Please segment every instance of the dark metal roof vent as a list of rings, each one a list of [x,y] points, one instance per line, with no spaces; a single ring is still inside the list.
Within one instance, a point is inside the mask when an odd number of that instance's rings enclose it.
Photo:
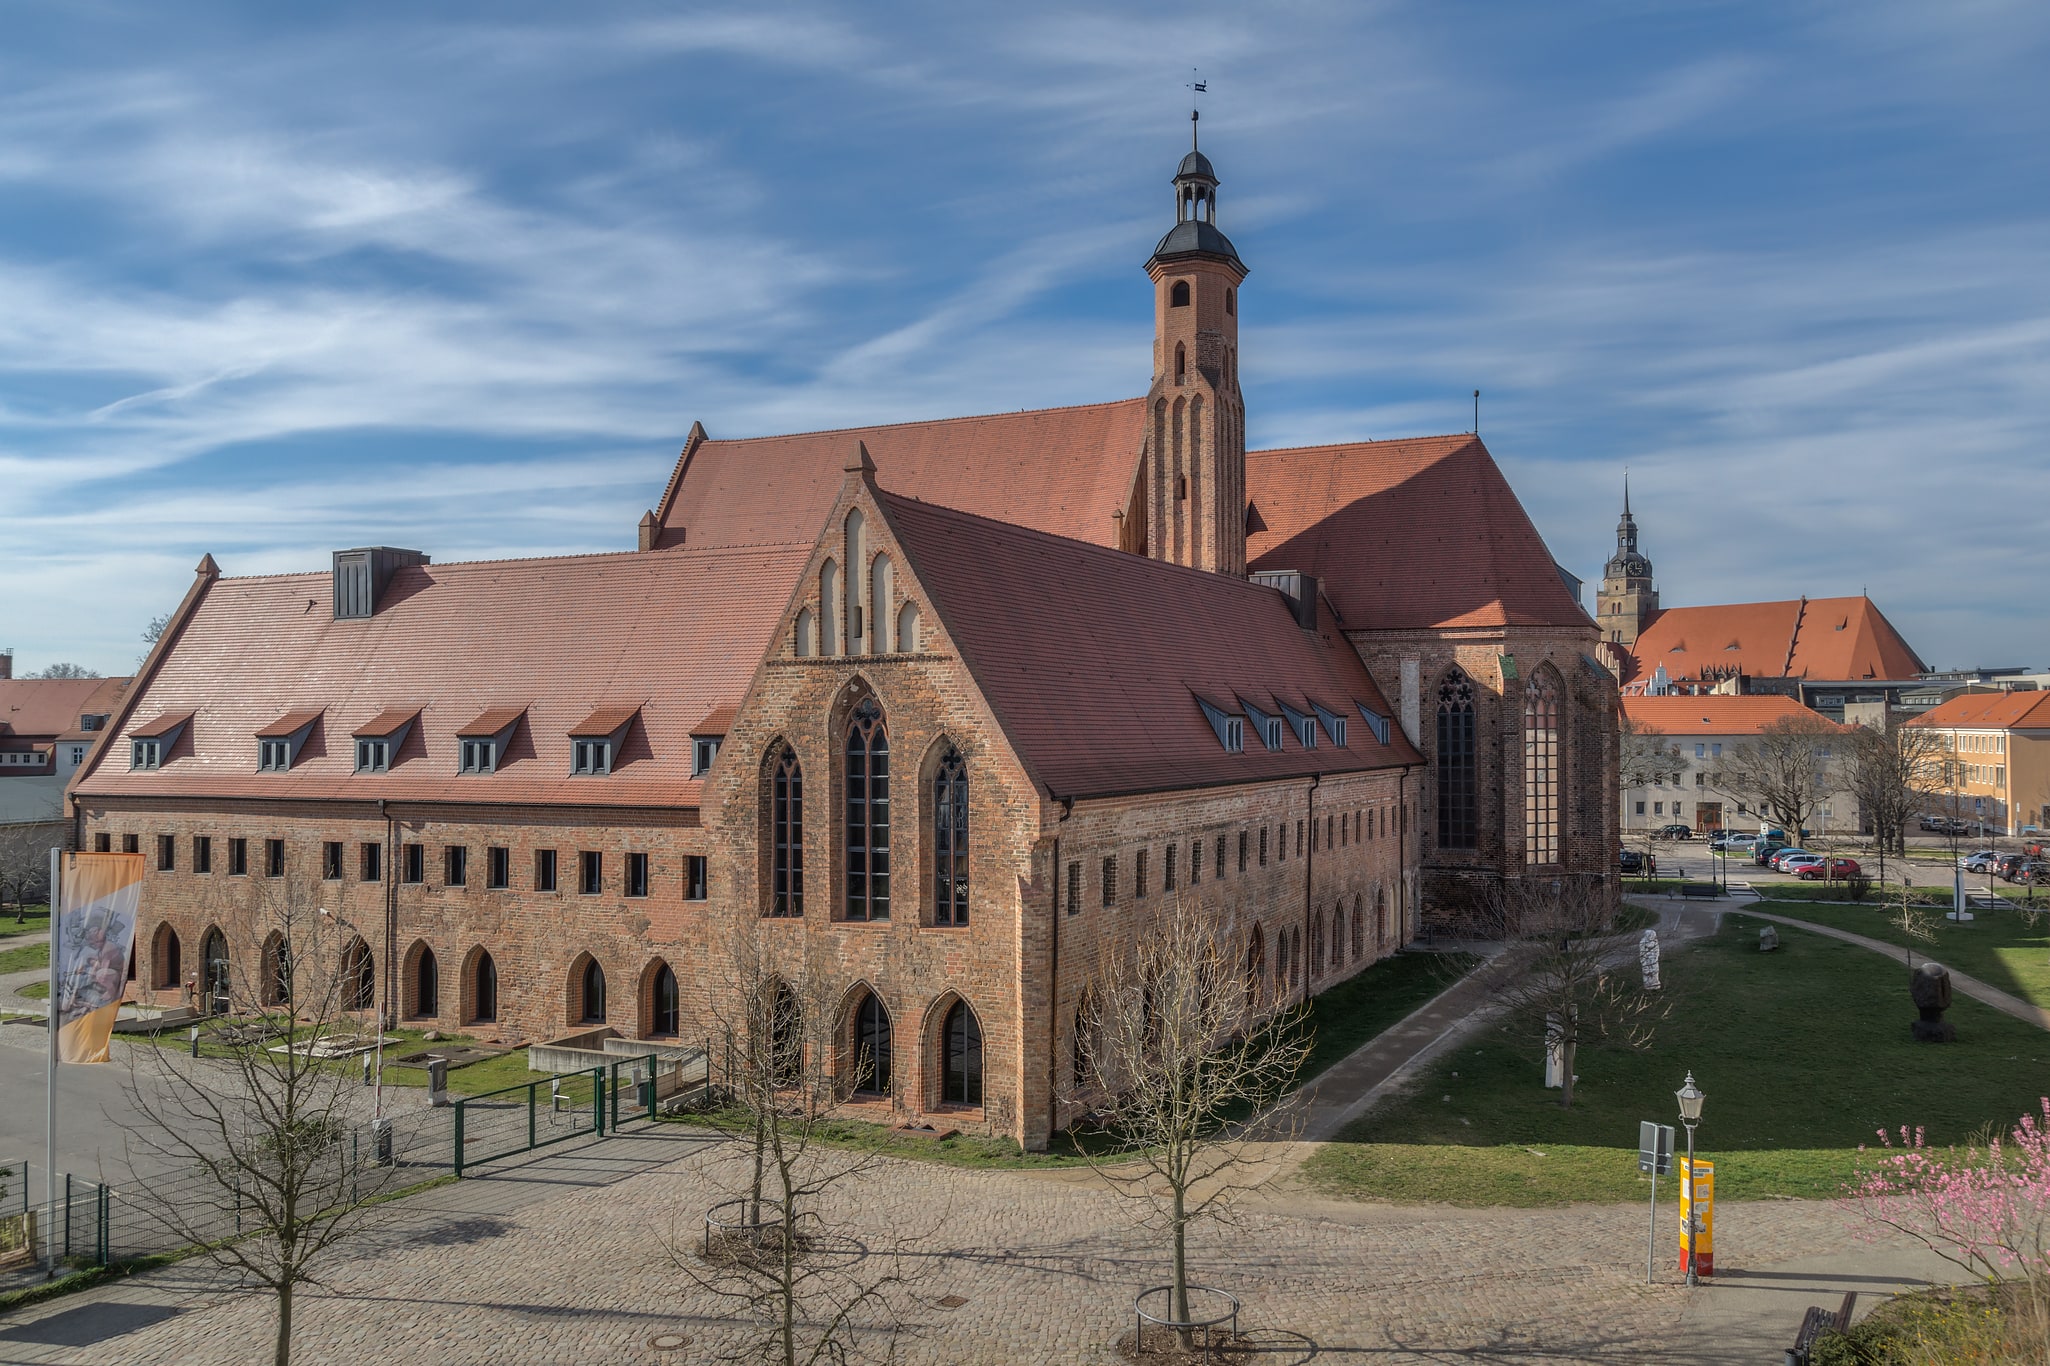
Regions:
[[[401,568],[431,564],[430,557],[419,551],[387,547],[368,547],[333,552],[333,593],[334,619],[341,620],[370,618],[395,572]]]
[[[1292,612],[1300,626],[1307,630],[1316,630],[1318,625],[1318,601],[1321,583],[1317,577],[1293,570],[1254,571],[1249,576],[1251,581],[1277,590],[1288,600]]]

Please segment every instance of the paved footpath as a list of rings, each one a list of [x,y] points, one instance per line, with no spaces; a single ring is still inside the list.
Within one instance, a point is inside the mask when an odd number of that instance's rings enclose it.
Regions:
[[[2050,1029],[2050,1012],[1974,977],[1946,965],[1954,989],[2013,1017],[2045,1029]],[[1790,917],[1747,909],[1745,914],[1761,919],[1769,920],[1857,945],[1899,960],[1905,965],[1904,950],[1901,946],[1828,926]]]

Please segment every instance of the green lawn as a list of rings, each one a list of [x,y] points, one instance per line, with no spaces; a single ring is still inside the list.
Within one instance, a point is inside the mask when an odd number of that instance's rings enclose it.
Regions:
[[[1934,941],[1912,940],[1917,960],[1932,958],[2045,1008],[2050,1008],[2050,914],[1979,909],[1971,922],[1955,923],[1936,913],[1925,913],[1925,925],[1935,933]],[[1900,945],[1910,943],[1905,933],[1889,922],[1891,907],[1760,903],[1758,908]]]
[[[1314,1039],[1301,1074],[1303,1081],[1311,1079],[1429,1001],[1470,970],[1477,960],[1468,954],[1401,953],[1371,965],[1349,980],[1310,999],[1305,1022]]]
[[[1412,1092],[1375,1110],[1310,1159],[1305,1175],[1329,1192],[1363,1199],[1526,1205],[1643,1199],[1648,1192],[1634,1160],[1638,1121],[1676,1122],[1673,1092],[1690,1069],[1709,1097],[1699,1137],[1702,1154],[1715,1161],[1720,1195],[1731,1201],[1778,1195],[1814,1198],[1836,1195],[1880,1126],[1925,1125],[1932,1143],[1961,1142],[1989,1123],[2007,1127],[2050,1087],[2050,1034],[1962,997],[1949,1013],[1961,1036],[1950,1046],[1915,1044],[1907,1028],[1913,1016],[1901,967],[1866,949],[1783,927],[1779,953],[1757,952],[1758,920],[1732,910],[1720,934],[1667,960],[1667,987],[1682,993],[1680,1009],[1645,1050],[1583,1049],[1574,1109],[1560,1110],[1529,1041],[1494,1029],[1432,1065]]]
[[[49,966],[49,944],[45,941],[40,943],[24,945],[9,949],[0,949],[0,973],[10,973]]]
[[[24,918],[17,920],[20,909],[11,906],[4,911],[0,911],[0,939],[25,934],[47,932],[49,918],[47,905],[32,904],[26,907]]]
[[[449,1090],[471,1096],[536,1081],[545,1085],[553,1074],[528,1071],[526,1048],[519,1048],[503,1055],[448,1072]],[[396,1056],[432,1046],[424,1041],[421,1029],[388,1030],[386,1038],[399,1038],[399,1043],[386,1043],[383,1077],[385,1085],[423,1089],[429,1083],[427,1069],[396,1065]],[[180,1028],[153,1035],[126,1034],[115,1036],[118,1041],[189,1051],[188,1029]],[[568,1077],[562,1088],[567,1103],[589,1101],[589,1081],[581,1077]],[[203,1032],[200,1045],[201,1057],[227,1057],[234,1051],[229,1046],[210,1041]],[[360,1055],[326,1064],[329,1069],[354,1075],[361,1073],[362,1063]],[[445,1036],[444,1043],[467,1044],[475,1040],[457,1036]]]
[[[16,994],[22,998],[40,1000],[48,1000],[49,992],[49,985],[46,979],[29,983],[16,989]]]

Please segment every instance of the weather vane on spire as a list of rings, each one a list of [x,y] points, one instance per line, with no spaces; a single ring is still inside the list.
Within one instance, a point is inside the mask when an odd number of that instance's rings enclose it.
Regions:
[[[1207,92],[1207,81],[1199,78],[1199,69],[1192,67],[1192,81],[1186,84],[1194,96]],[[1199,109],[1193,107],[1196,103],[1192,96],[1191,122],[1192,126],[1192,150],[1198,150],[1197,135],[1197,127],[1200,114]]]

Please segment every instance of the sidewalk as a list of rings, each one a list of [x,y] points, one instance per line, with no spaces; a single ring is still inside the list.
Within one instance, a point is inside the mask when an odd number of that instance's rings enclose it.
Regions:
[[[1946,965],[1954,989],[2017,1019],[2050,1031],[2050,1012],[2020,998]],[[1786,916],[1747,909],[1746,914],[1857,945],[1905,963],[1905,951],[1901,946],[1838,929]]]

